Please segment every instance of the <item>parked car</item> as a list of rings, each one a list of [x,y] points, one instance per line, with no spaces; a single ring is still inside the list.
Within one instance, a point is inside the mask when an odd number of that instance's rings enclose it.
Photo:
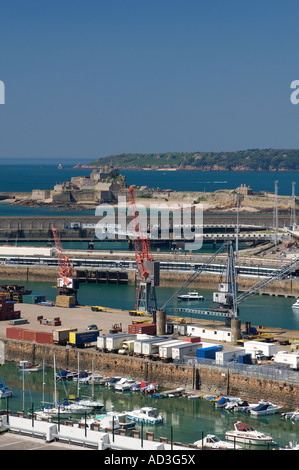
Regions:
[[[98,326],[95,324],[91,324],[92,325],[88,325],[86,328],[86,330],[98,330]]]

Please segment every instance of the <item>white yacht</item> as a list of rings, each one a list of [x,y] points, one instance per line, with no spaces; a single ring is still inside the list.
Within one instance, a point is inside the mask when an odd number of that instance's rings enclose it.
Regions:
[[[273,441],[272,437],[256,430],[251,426],[243,422],[237,421],[234,425],[234,430],[228,431],[225,434],[225,438],[232,441],[252,445],[266,445],[270,444],[274,445],[277,444]]]
[[[211,449],[215,449],[220,450],[218,449],[237,450],[241,450],[242,448],[243,447],[224,441],[220,440],[217,436],[212,434],[208,434],[205,438],[194,442],[194,446],[195,444],[198,448]]]
[[[127,417],[139,423],[144,422],[142,423],[151,424],[160,424],[164,422],[164,420],[162,416],[157,414],[157,409],[152,407],[142,407],[141,409],[135,410],[128,412],[126,412]]]
[[[299,309],[299,297],[294,304],[292,306],[293,309]]]
[[[123,380],[121,380],[115,384],[114,389],[114,390],[119,391],[129,391],[133,388],[132,387],[136,385],[137,383],[136,381],[132,379],[127,378]]]
[[[204,297],[197,292],[193,291],[194,292],[189,292],[186,294],[178,295],[178,300],[204,300]]]

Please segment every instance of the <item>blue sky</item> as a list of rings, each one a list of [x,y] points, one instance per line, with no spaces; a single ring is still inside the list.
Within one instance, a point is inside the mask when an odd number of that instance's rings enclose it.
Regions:
[[[254,0],[0,0],[0,79],[5,83],[5,104],[0,106],[0,158],[70,158],[81,161],[124,152],[211,151],[224,151],[251,148],[299,148],[299,107],[290,103],[291,81],[299,79],[298,30],[299,1]]]

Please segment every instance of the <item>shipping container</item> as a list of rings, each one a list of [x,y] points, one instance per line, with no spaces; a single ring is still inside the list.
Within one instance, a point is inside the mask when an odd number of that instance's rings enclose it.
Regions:
[[[216,356],[216,352],[221,351],[223,350],[222,346],[210,346],[212,347],[207,347],[198,349],[197,352],[197,359],[201,360],[202,359],[211,359],[215,360]]]
[[[247,353],[248,354],[242,354],[238,356],[238,363],[243,364],[252,364],[252,358],[251,354]]]
[[[23,302],[23,303],[30,304],[36,304],[41,302],[45,302],[46,298],[47,297],[43,295],[39,295],[27,294],[22,296]]]
[[[235,349],[223,351],[224,350],[218,351],[216,353],[215,358],[216,364],[222,365],[227,362],[230,362],[235,360],[237,361],[239,355],[241,355],[245,354],[245,349],[241,348],[235,348]]]
[[[188,355],[193,353],[201,347],[201,343],[188,343],[186,341],[184,345],[177,345],[172,347],[172,360],[174,361],[178,360],[182,360],[185,355]]]
[[[53,337],[52,332],[43,332],[37,331],[36,334],[36,342],[40,344],[53,344]]]
[[[199,342],[201,341],[201,338],[199,337],[193,336],[195,337],[190,336],[188,337],[186,337],[185,340],[187,342],[192,342],[190,343]]]
[[[96,342],[99,335],[99,330],[90,330],[88,331],[84,330],[86,331],[76,332],[70,332],[69,335],[69,339],[68,344],[69,344],[74,347],[83,347],[87,344],[91,343],[92,342]]]
[[[142,323],[144,324],[133,324],[128,326],[128,332],[131,334],[144,334],[155,335],[156,333],[156,324]]]
[[[11,339],[22,340],[22,334],[23,330],[22,328],[14,327],[9,327],[7,328],[6,329],[6,338]]]

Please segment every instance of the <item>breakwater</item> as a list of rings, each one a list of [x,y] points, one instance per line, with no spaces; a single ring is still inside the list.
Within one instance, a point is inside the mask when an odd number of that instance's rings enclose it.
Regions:
[[[239,396],[252,402],[256,402],[262,399],[268,400],[294,410],[299,407],[299,384],[242,374],[220,367],[197,364],[192,366],[186,365],[179,365],[129,356],[124,357],[116,354],[99,352],[89,348],[80,351],[80,369],[94,370],[106,376],[112,376],[116,375],[129,376],[137,380],[145,380],[158,382],[161,388],[172,389],[176,387],[181,387],[187,390],[197,390],[204,394],[227,395]],[[6,339],[4,343],[6,361],[28,360],[32,362],[40,362],[45,359],[45,366],[52,367],[55,353],[58,368],[63,368],[77,369],[78,359],[78,350],[54,345],[42,344]]]

